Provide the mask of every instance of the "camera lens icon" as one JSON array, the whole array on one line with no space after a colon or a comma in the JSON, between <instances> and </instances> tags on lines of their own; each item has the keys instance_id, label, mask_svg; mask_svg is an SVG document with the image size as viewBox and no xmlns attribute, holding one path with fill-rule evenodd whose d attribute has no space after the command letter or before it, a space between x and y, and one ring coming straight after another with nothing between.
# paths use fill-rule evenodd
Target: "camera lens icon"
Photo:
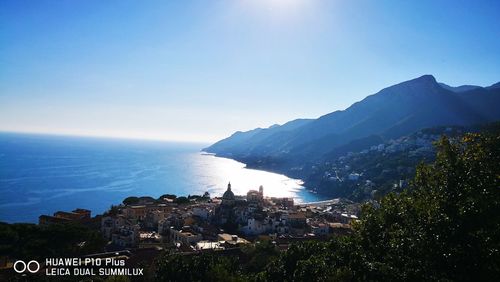
<instances>
[{"instance_id":1,"label":"camera lens icon","mask_svg":"<svg viewBox=\"0 0 500 282\"><path fill-rule=\"evenodd\" d=\"M18 273L23 273L27 271L31 273L35 273L39 271L40 267L40 265L37 261L33 260L32 260L27 263L21 260L19 260L15 262L13 266L14 270Z\"/></svg>"}]
</instances>

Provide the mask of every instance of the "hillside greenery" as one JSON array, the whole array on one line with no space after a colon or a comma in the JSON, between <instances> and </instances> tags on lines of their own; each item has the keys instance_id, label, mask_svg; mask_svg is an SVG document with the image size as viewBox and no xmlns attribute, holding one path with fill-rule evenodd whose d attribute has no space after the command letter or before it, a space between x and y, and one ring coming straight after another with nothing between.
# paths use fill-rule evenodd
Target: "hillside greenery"
<instances>
[{"instance_id":1,"label":"hillside greenery","mask_svg":"<svg viewBox=\"0 0 500 282\"><path fill-rule=\"evenodd\" d=\"M0 223L0 256L9 256L9 257L24 260L40 259L50 257L75 257L90 253L102 252L106 243L99 232L82 225L76 223L56 224L45 226L23 223L10 224L4 223Z\"/></svg>"}]
</instances>

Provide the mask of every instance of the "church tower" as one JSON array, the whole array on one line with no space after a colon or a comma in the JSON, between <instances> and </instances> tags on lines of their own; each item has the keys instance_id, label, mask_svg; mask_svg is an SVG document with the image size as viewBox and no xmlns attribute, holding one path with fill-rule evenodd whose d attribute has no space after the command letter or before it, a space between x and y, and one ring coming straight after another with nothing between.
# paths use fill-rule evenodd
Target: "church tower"
<instances>
[{"instance_id":1,"label":"church tower","mask_svg":"<svg viewBox=\"0 0 500 282\"><path fill-rule=\"evenodd\" d=\"M224 193L222 197L222 203L220 203L224 206L231 206L234 204L235 200L235 196L234 194L231 190L231 185L232 184L228 183L227 189Z\"/></svg>"}]
</instances>

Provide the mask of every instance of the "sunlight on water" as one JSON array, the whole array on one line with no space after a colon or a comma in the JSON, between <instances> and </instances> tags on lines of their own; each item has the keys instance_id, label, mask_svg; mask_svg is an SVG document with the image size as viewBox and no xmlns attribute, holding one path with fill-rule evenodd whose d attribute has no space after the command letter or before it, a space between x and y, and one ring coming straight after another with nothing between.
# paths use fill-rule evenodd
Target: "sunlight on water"
<instances>
[{"instance_id":1,"label":"sunlight on water","mask_svg":"<svg viewBox=\"0 0 500 282\"><path fill-rule=\"evenodd\" d=\"M215 157L216 156L202 154L200 160L196 162L199 166L194 169L194 174L201 179L205 179L210 178L212 183L216 186L207 190L214 196L220 196L226 189L229 180L232 185L232 191L237 195L245 195L250 189L258 190L260 185L264 185L264 192L265 196L276 197L293 197L300 201L301 199L299 193L305 189L301 186L302 181L289 178L283 175L251 169L246 169L244 164L230 159Z\"/></svg>"}]
</instances>

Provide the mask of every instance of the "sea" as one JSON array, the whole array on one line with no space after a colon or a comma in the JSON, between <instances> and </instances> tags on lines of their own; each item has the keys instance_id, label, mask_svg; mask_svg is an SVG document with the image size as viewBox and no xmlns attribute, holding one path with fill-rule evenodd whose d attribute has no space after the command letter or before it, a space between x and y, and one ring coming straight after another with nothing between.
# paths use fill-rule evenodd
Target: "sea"
<instances>
[{"instance_id":1,"label":"sea","mask_svg":"<svg viewBox=\"0 0 500 282\"><path fill-rule=\"evenodd\" d=\"M46 135L10 133L0 133L0 221L11 223L21 222L36 223L41 214L51 215L58 210L71 211L77 208L91 209L93 215L102 213L114 205L120 204L124 198L131 196L145 196L158 197L164 194L175 194L179 196L198 195L209 192L211 196L221 196L230 181L235 195L245 195L247 191L263 185L265 196L292 197L298 202L310 202L324 199L316 194L309 192L298 179L292 179L280 174L245 168L245 164L230 159L217 157L200 151L209 144L171 142Z\"/></svg>"}]
</instances>

